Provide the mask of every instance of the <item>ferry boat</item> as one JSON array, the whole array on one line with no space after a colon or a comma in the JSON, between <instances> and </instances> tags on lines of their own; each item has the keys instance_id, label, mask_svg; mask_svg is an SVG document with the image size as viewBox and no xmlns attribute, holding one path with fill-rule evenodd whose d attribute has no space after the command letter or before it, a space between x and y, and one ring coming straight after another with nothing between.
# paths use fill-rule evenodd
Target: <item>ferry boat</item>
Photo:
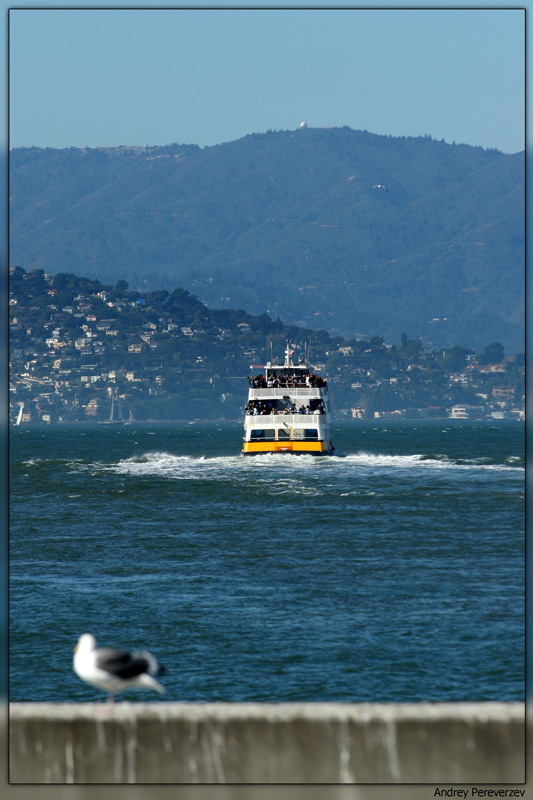
<instances>
[{"instance_id":1,"label":"ferry boat","mask_svg":"<svg viewBox=\"0 0 533 800\"><path fill-rule=\"evenodd\" d=\"M313 374L307 360L307 351L296 363L292 360L295 352L287 340L284 362L280 363L271 359L263 366L250 367L261 372L249 378L249 388L244 421L243 454L248 455L285 452L296 454L329 455L333 453L330 400L327 383L319 375Z\"/></svg>"}]
</instances>

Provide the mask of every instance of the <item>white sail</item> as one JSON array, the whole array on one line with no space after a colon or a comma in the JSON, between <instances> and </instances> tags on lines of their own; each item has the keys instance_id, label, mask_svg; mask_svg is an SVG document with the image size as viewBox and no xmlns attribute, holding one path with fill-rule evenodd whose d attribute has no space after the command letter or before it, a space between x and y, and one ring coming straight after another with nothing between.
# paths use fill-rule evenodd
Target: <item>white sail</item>
<instances>
[{"instance_id":1,"label":"white sail","mask_svg":"<svg viewBox=\"0 0 533 800\"><path fill-rule=\"evenodd\" d=\"M120 398L116 387L112 387L110 395L111 399L111 408L109 418L101 421L99 424L124 424L125 422L121 405Z\"/></svg>"},{"instance_id":2,"label":"white sail","mask_svg":"<svg viewBox=\"0 0 533 800\"><path fill-rule=\"evenodd\" d=\"M117 410L116 421L124 421L124 419L121 405L120 398L118 395L117 390L115 390L117 405Z\"/></svg>"}]
</instances>

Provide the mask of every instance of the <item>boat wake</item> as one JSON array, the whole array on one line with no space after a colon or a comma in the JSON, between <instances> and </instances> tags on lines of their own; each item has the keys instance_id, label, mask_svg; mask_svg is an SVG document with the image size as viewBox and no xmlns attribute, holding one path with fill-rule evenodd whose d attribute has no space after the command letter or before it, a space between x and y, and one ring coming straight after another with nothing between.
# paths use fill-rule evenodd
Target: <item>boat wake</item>
<instances>
[{"instance_id":1,"label":"boat wake","mask_svg":"<svg viewBox=\"0 0 533 800\"><path fill-rule=\"evenodd\" d=\"M101 465L116 473L137 476L149 476L153 475L184 479L198 479L202 477L209 479L213 477L213 472L220 472L234 469L243 462L240 454L233 456L214 457L196 456L178 456L164 452L151 452L144 455L123 460L113 465Z\"/></svg>"},{"instance_id":2,"label":"boat wake","mask_svg":"<svg viewBox=\"0 0 533 800\"><path fill-rule=\"evenodd\" d=\"M345 456L346 462L351 465L374 468L397 469L407 470L414 469L454 470L487 471L508 471L515 472L524 470L522 465L506 463L494 463L484 458L468 459L455 459L443 454L431 455L418 454L404 455L375 454L364 452Z\"/></svg>"},{"instance_id":3,"label":"boat wake","mask_svg":"<svg viewBox=\"0 0 533 800\"><path fill-rule=\"evenodd\" d=\"M356 475L360 473L431 471L457 471L484 472L490 471L507 472L516 474L525 470L523 465L507 459L505 463L491 463L485 459L454 459L444 455L426 455L422 454L398 455L363 452L326 457L303 455L296 457L283 454L268 454L245 458L240 455L211 457L205 456L176 455L166 452L156 451L120 461L115 464L100 464L100 469L110 470L118 474L136 476L152 476L196 480L229 479L236 480L256 477L262 480L266 476L272 478L294 478L308 474L317 474L323 479L329 474Z\"/></svg>"}]
</instances>

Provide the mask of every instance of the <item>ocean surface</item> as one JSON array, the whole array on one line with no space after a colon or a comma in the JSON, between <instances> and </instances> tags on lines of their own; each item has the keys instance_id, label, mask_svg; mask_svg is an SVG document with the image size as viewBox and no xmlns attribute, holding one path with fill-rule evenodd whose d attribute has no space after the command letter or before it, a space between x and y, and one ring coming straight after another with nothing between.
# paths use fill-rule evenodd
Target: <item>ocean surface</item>
<instances>
[{"instance_id":1,"label":"ocean surface","mask_svg":"<svg viewBox=\"0 0 533 800\"><path fill-rule=\"evenodd\" d=\"M516 422L446 422L345 422L333 424L337 454L331 457L276 455L241 457L242 431L240 423L146 424L38 427L24 426L10 431L10 700L15 701L105 701L105 694L81 682L72 670L73 649L80 634L91 631L101 644L148 649L165 665L166 696L128 690L122 697L131 701L313 701L382 702L524 700L525 492L524 425Z\"/></svg>"}]
</instances>

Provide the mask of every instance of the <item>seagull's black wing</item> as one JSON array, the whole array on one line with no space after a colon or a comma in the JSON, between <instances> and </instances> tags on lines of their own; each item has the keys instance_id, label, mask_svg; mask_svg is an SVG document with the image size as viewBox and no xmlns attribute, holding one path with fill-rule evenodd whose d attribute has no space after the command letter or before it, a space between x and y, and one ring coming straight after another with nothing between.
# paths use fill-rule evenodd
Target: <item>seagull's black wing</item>
<instances>
[{"instance_id":1,"label":"seagull's black wing","mask_svg":"<svg viewBox=\"0 0 533 800\"><path fill-rule=\"evenodd\" d=\"M96 652L96 665L101 669L123 679L133 678L149 671L150 663L148 659L142 654L134 653L124 650L109 648L102 648Z\"/></svg>"}]
</instances>

